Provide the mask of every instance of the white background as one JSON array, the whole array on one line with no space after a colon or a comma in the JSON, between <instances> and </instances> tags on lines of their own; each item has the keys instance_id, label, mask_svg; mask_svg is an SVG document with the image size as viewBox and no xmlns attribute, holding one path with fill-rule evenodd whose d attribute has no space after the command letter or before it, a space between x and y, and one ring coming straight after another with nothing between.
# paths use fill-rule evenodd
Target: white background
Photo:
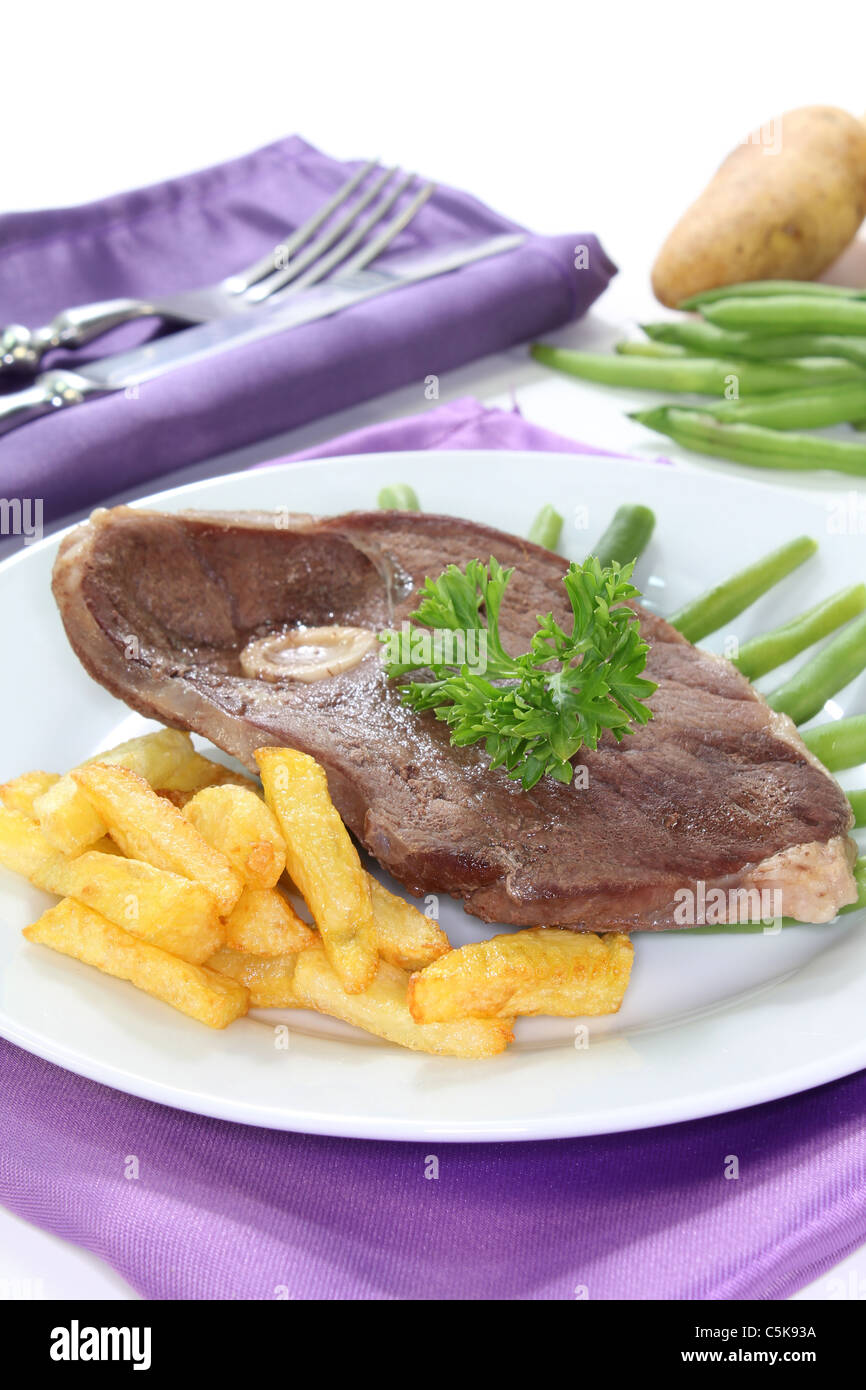
<instances>
[{"instance_id":1,"label":"white background","mask_svg":"<svg viewBox=\"0 0 866 1390\"><path fill-rule=\"evenodd\" d=\"M3 102L9 134L0 147L0 211L83 202L224 160L296 131L337 157L377 156L470 191L515 219L547 233L595 231L622 271L590 320L562 340L605 344L632 321L656 313L648 288L648 269L663 237L724 156L750 129L795 106L828 102L860 115L866 110L862 33L855 6L832 0L816 5L765 0L587 6L576 0L513 3L508 0L438 0L434 5L395 0L225 4L152 0L144 7L83 0L72 6L45 0L39 5L5 6L2 27ZM604 446L663 452L622 417L622 397L546 376L525 363L522 349L457 373L442 382L442 398L469 393L499 403L513 387L525 415L563 433ZM20 1280L39 1280L45 1297L127 1297L126 1284L100 1261L0 1211L0 1297ZM420 386L358 408L257 451L263 457L370 421L423 408ZM805 1296L866 1297L866 1254L859 1252Z\"/></svg>"}]
</instances>

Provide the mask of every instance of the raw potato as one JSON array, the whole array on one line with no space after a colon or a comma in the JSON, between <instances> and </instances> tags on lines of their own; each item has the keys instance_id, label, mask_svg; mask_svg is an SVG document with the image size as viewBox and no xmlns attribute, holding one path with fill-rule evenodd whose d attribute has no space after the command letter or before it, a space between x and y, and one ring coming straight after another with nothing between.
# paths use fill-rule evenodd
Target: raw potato
<instances>
[{"instance_id":1,"label":"raw potato","mask_svg":"<svg viewBox=\"0 0 866 1390\"><path fill-rule=\"evenodd\" d=\"M214 897L202 886L176 874L136 860L89 851L67 863L53 874L55 890L93 909L131 934L196 965L205 962L223 944L224 932Z\"/></svg>"},{"instance_id":2,"label":"raw potato","mask_svg":"<svg viewBox=\"0 0 866 1390\"><path fill-rule=\"evenodd\" d=\"M320 932L324 948L346 991L353 992L364 990L374 978L378 960L370 884L348 832L331 801L324 769L310 756L289 749L265 747L255 753L262 777L266 799L276 816L285 841L288 872L303 897Z\"/></svg>"},{"instance_id":3,"label":"raw potato","mask_svg":"<svg viewBox=\"0 0 866 1390\"><path fill-rule=\"evenodd\" d=\"M0 804L0 864L27 879L36 886L48 892L58 891L55 887L58 873L62 871L65 861L64 857L48 839L37 823L19 810L7 808L5 804Z\"/></svg>"},{"instance_id":4,"label":"raw potato","mask_svg":"<svg viewBox=\"0 0 866 1390\"><path fill-rule=\"evenodd\" d=\"M409 987L409 1004L414 1020L427 1024L470 1017L490 1018L515 1015L590 1016L617 1012L629 981L633 952L629 936L619 933L591 934L541 927L504 934L456 949L412 977Z\"/></svg>"},{"instance_id":5,"label":"raw potato","mask_svg":"<svg viewBox=\"0 0 866 1390\"><path fill-rule=\"evenodd\" d=\"M298 953L289 953L279 956L265 956L235 951L227 948L219 951L208 962L208 967L241 983L249 990L251 1007L301 1007L294 990L293 979Z\"/></svg>"},{"instance_id":6,"label":"raw potato","mask_svg":"<svg viewBox=\"0 0 866 1390\"><path fill-rule=\"evenodd\" d=\"M73 779L94 807L125 854L200 883L214 895L221 915L230 913L241 894L243 882L226 858L206 842L181 811L155 793L145 780L125 768L109 765L89 764L72 772Z\"/></svg>"},{"instance_id":7,"label":"raw potato","mask_svg":"<svg viewBox=\"0 0 866 1390\"><path fill-rule=\"evenodd\" d=\"M243 985L206 967L184 961L147 942L138 939L95 912L67 898L23 930L26 938L91 965L105 973L128 981L143 991L213 1028L222 1028L248 1011L249 992Z\"/></svg>"},{"instance_id":8,"label":"raw potato","mask_svg":"<svg viewBox=\"0 0 866 1390\"><path fill-rule=\"evenodd\" d=\"M409 1049L437 1055L476 1058L490 1057L502 1052L513 1039L510 1019L467 1019L452 1023L417 1024L411 1015L407 1003L408 974L382 960L373 983L362 993L347 994L321 947L313 945L300 953L295 966L293 986L299 1005L339 1019Z\"/></svg>"},{"instance_id":9,"label":"raw potato","mask_svg":"<svg viewBox=\"0 0 866 1390\"><path fill-rule=\"evenodd\" d=\"M56 847L66 854L73 855L93 846L106 832L106 824L75 783L70 773L58 780L34 801L34 811L44 832ZM166 783L186 761L196 757L190 735L171 729L165 729L128 741L89 760L83 766L96 762L127 767L141 776L152 785Z\"/></svg>"},{"instance_id":10,"label":"raw potato","mask_svg":"<svg viewBox=\"0 0 866 1390\"><path fill-rule=\"evenodd\" d=\"M374 878L369 875L372 898L377 947L382 959L399 968L408 971L419 970L450 951L449 940L435 920L427 917L405 900L389 891Z\"/></svg>"},{"instance_id":11,"label":"raw potato","mask_svg":"<svg viewBox=\"0 0 866 1390\"><path fill-rule=\"evenodd\" d=\"M674 307L695 293L724 285L763 279L813 279L826 269L853 239L866 213L866 125L838 108L814 106L791 111L768 126L754 135L730 154L709 185L676 225L659 253L652 274L653 291L663 304Z\"/></svg>"},{"instance_id":12,"label":"raw potato","mask_svg":"<svg viewBox=\"0 0 866 1390\"><path fill-rule=\"evenodd\" d=\"M247 885L254 889L274 888L285 869L286 856L285 844L274 814L260 797L249 789L231 785L212 786L198 792L184 808L184 813L206 841L225 855L241 875Z\"/></svg>"},{"instance_id":13,"label":"raw potato","mask_svg":"<svg viewBox=\"0 0 866 1390\"><path fill-rule=\"evenodd\" d=\"M245 887L235 907L225 920L225 946L233 951L250 953L261 956L281 956L289 952L296 952L315 941L315 934L277 889L256 889Z\"/></svg>"}]
</instances>

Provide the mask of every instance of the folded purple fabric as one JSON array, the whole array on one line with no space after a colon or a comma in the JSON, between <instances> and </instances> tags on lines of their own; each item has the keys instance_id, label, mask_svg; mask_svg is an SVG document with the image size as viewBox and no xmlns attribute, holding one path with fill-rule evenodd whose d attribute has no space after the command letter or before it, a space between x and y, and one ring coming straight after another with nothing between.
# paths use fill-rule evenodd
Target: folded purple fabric
<instances>
[{"instance_id":1,"label":"folded purple fabric","mask_svg":"<svg viewBox=\"0 0 866 1390\"><path fill-rule=\"evenodd\" d=\"M358 455L394 451L439 450L446 449L487 450L504 449L549 451L612 456L609 451L556 434L525 419L516 407L511 412L487 407L473 398L461 398L455 401L438 406L423 414L391 420L350 432L285 458L272 460L254 467L264 469L295 460Z\"/></svg>"},{"instance_id":2,"label":"folded purple fabric","mask_svg":"<svg viewBox=\"0 0 866 1390\"><path fill-rule=\"evenodd\" d=\"M0 1042L0 1096L4 1140L0 1153L0 1200L19 1215L102 1256L145 1297L161 1299L696 1299L785 1298L852 1250L866 1237L866 1148L863 1143L866 1080L862 1074L785 1101L691 1124L591 1139L508 1145L407 1144L340 1140L265 1131L189 1115L118 1094ZM739 1180L724 1179L726 1155L739 1156ZM439 1157L439 1179L424 1177L430 1154ZM138 1180L125 1177L128 1155L138 1158Z\"/></svg>"},{"instance_id":3,"label":"folded purple fabric","mask_svg":"<svg viewBox=\"0 0 866 1390\"><path fill-rule=\"evenodd\" d=\"M505 1145L393 1144L339 1140L263 1131L183 1113L119 1094L0 1042L0 1201L21 1216L102 1256L146 1297L205 1299L698 1299L785 1298L866 1241L866 1072L786 1100L719 1117L637 1133L567 1141ZM544 431L513 412L486 409L470 399L334 440L304 457L412 448L528 448L587 453L587 447ZM732 1153L739 1160L739 1179L726 1180L725 1168ZM124 1176L128 1154L139 1158L139 1179ZM439 1179L427 1178L429 1154L439 1157ZM218 1044L231 1048L231 1030Z\"/></svg>"},{"instance_id":4,"label":"folded purple fabric","mask_svg":"<svg viewBox=\"0 0 866 1390\"><path fill-rule=\"evenodd\" d=\"M532 236L517 250L389 295L143 384L132 399L121 393L33 422L0 439L0 471L5 495L42 499L46 521L67 514L104 497L108 478L113 492L269 436L551 330L585 312L616 272L594 235L579 233L556 237ZM256 260L305 219L358 167L328 158L296 136L221 166L79 208L0 216L0 321L39 326L68 305L117 296L149 297L207 284ZM388 253L442 247L514 230L517 226L461 192L441 187ZM148 335L141 322L89 347L90 357L122 349ZM89 356L54 353L50 365L74 365Z\"/></svg>"}]
</instances>

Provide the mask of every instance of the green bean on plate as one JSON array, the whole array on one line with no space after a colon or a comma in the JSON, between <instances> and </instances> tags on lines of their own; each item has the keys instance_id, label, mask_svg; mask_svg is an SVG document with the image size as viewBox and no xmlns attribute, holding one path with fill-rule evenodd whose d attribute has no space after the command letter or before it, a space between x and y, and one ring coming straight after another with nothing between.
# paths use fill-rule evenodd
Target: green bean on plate
<instances>
[{"instance_id":1,"label":"green bean on plate","mask_svg":"<svg viewBox=\"0 0 866 1390\"><path fill-rule=\"evenodd\" d=\"M825 600L788 622L743 644L733 662L748 679L754 680L784 664L858 615L866 609L866 584L858 584L845 589Z\"/></svg>"},{"instance_id":2,"label":"green bean on plate","mask_svg":"<svg viewBox=\"0 0 866 1390\"><path fill-rule=\"evenodd\" d=\"M738 615L815 553L817 549L817 541L803 535L789 542L682 607L667 620L693 643L718 630Z\"/></svg>"}]
</instances>

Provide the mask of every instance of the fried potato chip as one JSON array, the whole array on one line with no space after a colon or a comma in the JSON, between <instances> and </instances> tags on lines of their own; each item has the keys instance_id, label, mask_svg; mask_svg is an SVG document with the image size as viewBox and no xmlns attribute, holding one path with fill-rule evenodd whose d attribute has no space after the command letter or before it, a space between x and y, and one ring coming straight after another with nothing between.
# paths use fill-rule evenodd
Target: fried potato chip
<instances>
[{"instance_id":1,"label":"fried potato chip","mask_svg":"<svg viewBox=\"0 0 866 1390\"><path fill-rule=\"evenodd\" d=\"M373 983L363 992L347 994L321 946L310 946L298 955L293 978L294 991L299 1005L335 1017L409 1049L437 1055L471 1058L483 1058L501 1053L513 1038L511 1020L471 1018L450 1023L417 1024L410 1014L407 1001L408 974L382 960Z\"/></svg>"},{"instance_id":2,"label":"fried potato chip","mask_svg":"<svg viewBox=\"0 0 866 1390\"><path fill-rule=\"evenodd\" d=\"M204 962L223 944L224 932L215 899L207 889L189 879L140 861L88 850L82 855L67 862L53 874L55 890L96 911L131 934L196 965Z\"/></svg>"},{"instance_id":3,"label":"fried potato chip","mask_svg":"<svg viewBox=\"0 0 866 1390\"><path fill-rule=\"evenodd\" d=\"M590 1016L617 1012L629 981L633 952L631 938L621 933L590 934L541 927L500 935L455 949L412 977L409 986L409 1007L416 1022L428 1024L472 1017L489 1018L518 1015Z\"/></svg>"},{"instance_id":4,"label":"fried potato chip","mask_svg":"<svg viewBox=\"0 0 866 1390\"><path fill-rule=\"evenodd\" d=\"M208 968L233 979L245 986L250 992L250 1005L254 1007L300 1007L296 998L293 986L293 979L298 953L290 953L278 956L263 956L223 948L207 962Z\"/></svg>"},{"instance_id":5,"label":"fried potato chip","mask_svg":"<svg viewBox=\"0 0 866 1390\"><path fill-rule=\"evenodd\" d=\"M156 794L144 779L125 768L96 763L74 770L72 776L126 855L200 883L215 897L221 915L229 914L240 896L243 882L223 854L209 846L181 811Z\"/></svg>"},{"instance_id":6,"label":"fried potato chip","mask_svg":"<svg viewBox=\"0 0 866 1390\"><path fill-rule=\"evenodd\" d=\"M234 785L219 785L200 790L184 808L184 813L206 841L224 854L252 889L272 889L286 869L285 843L275 816L263 800L251 790Z\"/></svg>"},{"instance_id":7,"label":"fried potato chip","mask_svg":"<svg viewBox=\"0 0 866 1390\"><path fill-rule=\"evenodd\" d=\"M224 921L225 946L237 952L247 952L263 956L276 956L298 951L316 940L316 934L298 915L290 904L277 889L255 889L245 886L236 905Z\"/></svg>"},{"instance_id":8,"label":"fried potato chip","mask_svg":"<svg viewBox=\"0 0 866 1390\"><path fill-rule=\"evenodd\" d=\"M34 820L39 820L34 806L35 799L43 794L60 779L58 775L39 771L33 771L19 776L0 786L0 801L7 809L19 811Z\"/></svg>"},{"instance_id":9,"label":"fried potato chip","mask_svg":"<svg viewBox=\"0 0 866 1390\"><path fill-rule=\"evenodd\" d=\"M362 990L375 978L378 957L369 878L360 863L357 851L329 795L324 769L311 757L286 748L261 748L255 754L262 776L266 800L276 816L286 844L287 870L305 901L320 932L325 951L344 988L350 993Z\"/></svg>"},{"instance_id":10,"label":"fried potato chip","mask_svg":"<svg viewBox=\"0 0 866 1390\"><path fill-rule=\"evenodd\" d=\"M192 964L130 934L91 909L66 897L23 931L27 939L94 966L105 973L128 981L143 991L213 1028L222 1028L248 1011L249 993L243 985L205 966Z\"/></svg>"},{"instance_id":11,"label":"fried potato chip","mask_svg":"<svg viewBox=\"0 0 866 1390\"><path fill-rule=\"evenodd\" d=\"M382 959L399 968L410 972L419 970L450 951L448 938L434 919L428 917L402 898L390 892L371 875L370 880L377 947Z\"/></svg>"},{"instance_id":12,"label":"fried potato chip","mask_svg":"<svg viewBox=\"0 0 866 1390\"><path fill-rule=\"evenodd\" d=\"M36 886L49 892L59 891L55 886L57 876L65 862L64 857L48 839L37 823L21 811L7 808L5 804L0 804L0 864L27 879Z\"/></svg>"},{"instance_id":13,"label":"fried potato chip","mask_svg":"<svg viewBox=\"0 0 866 1390\"><path fill-rule=\"evenodd\" d=\"M55 847L68 855L75 855L90 847L106 833L106 825L96 809L83 794L70 773L61 778L35 799L34 810L41 827ZM172 729L165 729L127 741L87 761L82 767L96 762L125 767L142 777L151 784L164 784L186 760L196 756L189 735Z\"/></svg>"}]
</instances>

